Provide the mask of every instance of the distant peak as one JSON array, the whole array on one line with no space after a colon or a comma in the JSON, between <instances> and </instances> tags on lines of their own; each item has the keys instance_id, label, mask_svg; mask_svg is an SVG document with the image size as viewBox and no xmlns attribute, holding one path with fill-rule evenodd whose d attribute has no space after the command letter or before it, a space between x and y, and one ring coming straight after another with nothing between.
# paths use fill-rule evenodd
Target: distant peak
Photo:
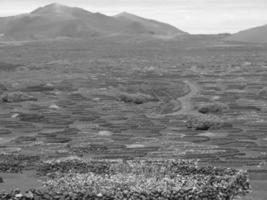
<instances>
[{"instance_id":1,"label":"distant peak","mask_svg":"<svg viewBox=\"0 0 267 200\"><path fill-rule=\"evenodd\" d=\"M131 13L126 12L122 12L117 15L131 15Z\"/></svg>"},{"instance_id":2,"label":"distant peak","mask_svg":"<svg viewBox=\"0 0 267 200\"><path fill-rule=\"evenodd\" d=\"M56 3L52 3L45 6L46 7L65 7L65 5L61 4L54 2Z\"/></svg>"},{"instance_id":3,"label":"distant peak","mask_svg":"<svg viewBox=\"0 0 267 200\"><path fill-rule=\"evenodd\" d=\"M90 12L83 9L74 7L72 7L57 3L52 3L45 6L39 8L33 11L32 14L38 14L42 15L51 14L72 14L73 12L77 12L88 13Z\"/></svg>"},{"instance_id":4,"label":"distant peak","mask_svg":"<svg viewBox=\"0 0 267 200\"><path fill-rule=\"evenodd\" d=\"M68 6L62 4L56 3L52 3L50 4L49 4L45 6L40 8L41 9L57 9L64 8L68 8Z\"/></svg>"},{"instance_id":5,"label":"distant peak","mask_svg":"<svg viewBox=\"0 0 267 200\"><path fill-rule=\"evenodd\" d=\"M66 6L64 5L56 2L54 3L49 4L46 6Z\"/></svg>"},{"instance_id":6,"label":"distant peak","mask_svg":"<svg viewBox=\"0 0 267 200\"><path fill-rule=\"evenodd\" d=\"M122 12L116 15L114 16L117 17L137 17L139 16L126 12Z\"/></svg>"}]
</instances>

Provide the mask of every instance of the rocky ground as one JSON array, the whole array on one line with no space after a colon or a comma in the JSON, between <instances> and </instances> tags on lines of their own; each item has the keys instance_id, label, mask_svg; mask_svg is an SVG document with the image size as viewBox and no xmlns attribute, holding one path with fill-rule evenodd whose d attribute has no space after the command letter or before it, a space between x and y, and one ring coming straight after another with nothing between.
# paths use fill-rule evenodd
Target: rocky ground
<instances>
[{"instance_id":1,"label":"rocky ground","mask_svg":"<svg viewBox=\"0 0 267 200\"><path fill-rule=\"evenodd\" d=\"M3 158L0 162L0 169L4 182L0 184L2 189L21 187L20 181L15 183L14 178L29 183L29 187L37 183L33 167L43 160L73 156L82 156L86 158L106 159L115 158L130 159L138 157L160 158L200 159L200 165L211 165L224 167L248 169L255 194L252 198L259 200L267 196L266 192L257 186L267 182L267 137L266 133L267 109L267 59L266 55L267 47L241 44L235 45L221 45L221 41L144 41L129 40L121 41L107 38L90 41L53 41L0 45L0 151ZM225 105L225 109L214 109L215 105ZM23 172L23 176L9 173ZM207 105L213 108L208 107L204 113L202 108Z\"/></svg>"}]
</instances>

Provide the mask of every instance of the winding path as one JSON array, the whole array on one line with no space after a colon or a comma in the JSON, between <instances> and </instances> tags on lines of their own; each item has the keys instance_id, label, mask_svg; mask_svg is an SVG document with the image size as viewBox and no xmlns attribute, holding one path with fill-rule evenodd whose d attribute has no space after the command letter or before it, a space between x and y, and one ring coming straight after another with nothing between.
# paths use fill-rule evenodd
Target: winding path
<instances>
[{"instance_id":1,"label":"winding path","mask_svg":"<svg viewBox=\"0 0 267 200\"><path fill-rule=\"evenodd\" d=\"M190 81L186 80L187 81L183 81L189 86L190 90L190 92L186 95L177 99L178 100L181 102L181 109L176 112L174 112L166 115L169 115L167 116L181 115L191 113L193 109L191 102L191 98L197 95L199 90L195 83L194 83Z\"/></svg>"},{"instance_id":2,"label":"winding path","mask_svg":"<svg viewBox=\"0 0 267 200\"><path fill-rule=\"evenodd\" d=\"M186 80L186 81L183 82L185 83L189 86L190 90L190 92L186 95L182 97L180 97L176 100L179 101L181 104L181 109L175 112L167 114L153 114L147 115L147 117L152 118L158 118L168 116L185 115L193 112L193 107L191 103L191 98L197 95L199 91L199 89L196 84L191 81Z\"/></svg>"}]
</instances>

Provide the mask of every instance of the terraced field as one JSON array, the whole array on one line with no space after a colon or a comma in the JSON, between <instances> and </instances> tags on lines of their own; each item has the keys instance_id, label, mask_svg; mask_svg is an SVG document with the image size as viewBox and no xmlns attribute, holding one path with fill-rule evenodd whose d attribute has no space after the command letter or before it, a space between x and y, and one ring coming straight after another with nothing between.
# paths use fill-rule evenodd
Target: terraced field
<instances>
[{"instance_id":1,"label":"terraced field","mask_svg":"<svg viewBox=\"0 0 267 200\"><path fill-rule=\"evenodd\" d=\"M220 48L221 41L205 41L201 40L192 42L187 40L177 41L159 41L147 40L142 42L133 40L120 40L104 38L90 41L53 41L0 45L0 149L1 155L22 155L24 175L16 175L23 180L28 180L29 186L36 185L36 180L32 166L42 160L72 156L81 156L85 158L110 159L116 158L129 159L138 157L161 158L201 159L199 164L248 169L255 191L248 199L260 200L267 196L266 191L256 185L267 185L267 47L241 44L235 45L224 44ZM196 128L187 126L187 120L191 115L220 119L221 125ZM8 189L21 187L24 181L14 183L14 175L7 174L2 161L12 159L4 156L0 163L1 175L5 182L0 184L1 188ZM228 108L218 113L200 114L198 108L207 104L223 104ZM30 162L29 158L36 160Z\"/></svg>"}]
</instances>

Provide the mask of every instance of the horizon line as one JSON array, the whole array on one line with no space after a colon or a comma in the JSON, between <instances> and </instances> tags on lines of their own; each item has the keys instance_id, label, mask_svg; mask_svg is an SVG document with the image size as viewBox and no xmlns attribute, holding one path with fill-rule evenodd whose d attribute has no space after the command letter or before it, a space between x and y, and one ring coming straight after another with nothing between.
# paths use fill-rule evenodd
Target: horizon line
<instances>
[{"instance_id":1,"label":"horizon line","mask_svg":"<svg viewBox=\"0 0 267 200\"><path fill-rule=\"evenodd\" d=\"M22 15L30 14L35 10L51 5L58 5L73 8L77 8L82 9L89 12L94 13L100 13L109 17L113 17L122 13L127 13L141 17L146 19L153 20L160 22L165 23L183 31L191 35L216 35L229 34L233 34L241 32L245 30L251 29L263 26L267 24L267 22L263 24L259 25L252 26L249 28L245 29L241 29L237 31L224 31L212 32L214 31L208 32L197 32L191 33L191 32L176 26L171 23L165 21L152 18L150 18L125 10L120 11L115 14L108 14L101 12L96 11L91 11L86 8L84 8L80 6L73 6L56 2L54 2L52 3L44 4L28 11L23 12L19 13L18 12L14 13L15 12L8 14L1 14L0 12L0 18L11 17Z\"/></svg>"}]
</instances>

